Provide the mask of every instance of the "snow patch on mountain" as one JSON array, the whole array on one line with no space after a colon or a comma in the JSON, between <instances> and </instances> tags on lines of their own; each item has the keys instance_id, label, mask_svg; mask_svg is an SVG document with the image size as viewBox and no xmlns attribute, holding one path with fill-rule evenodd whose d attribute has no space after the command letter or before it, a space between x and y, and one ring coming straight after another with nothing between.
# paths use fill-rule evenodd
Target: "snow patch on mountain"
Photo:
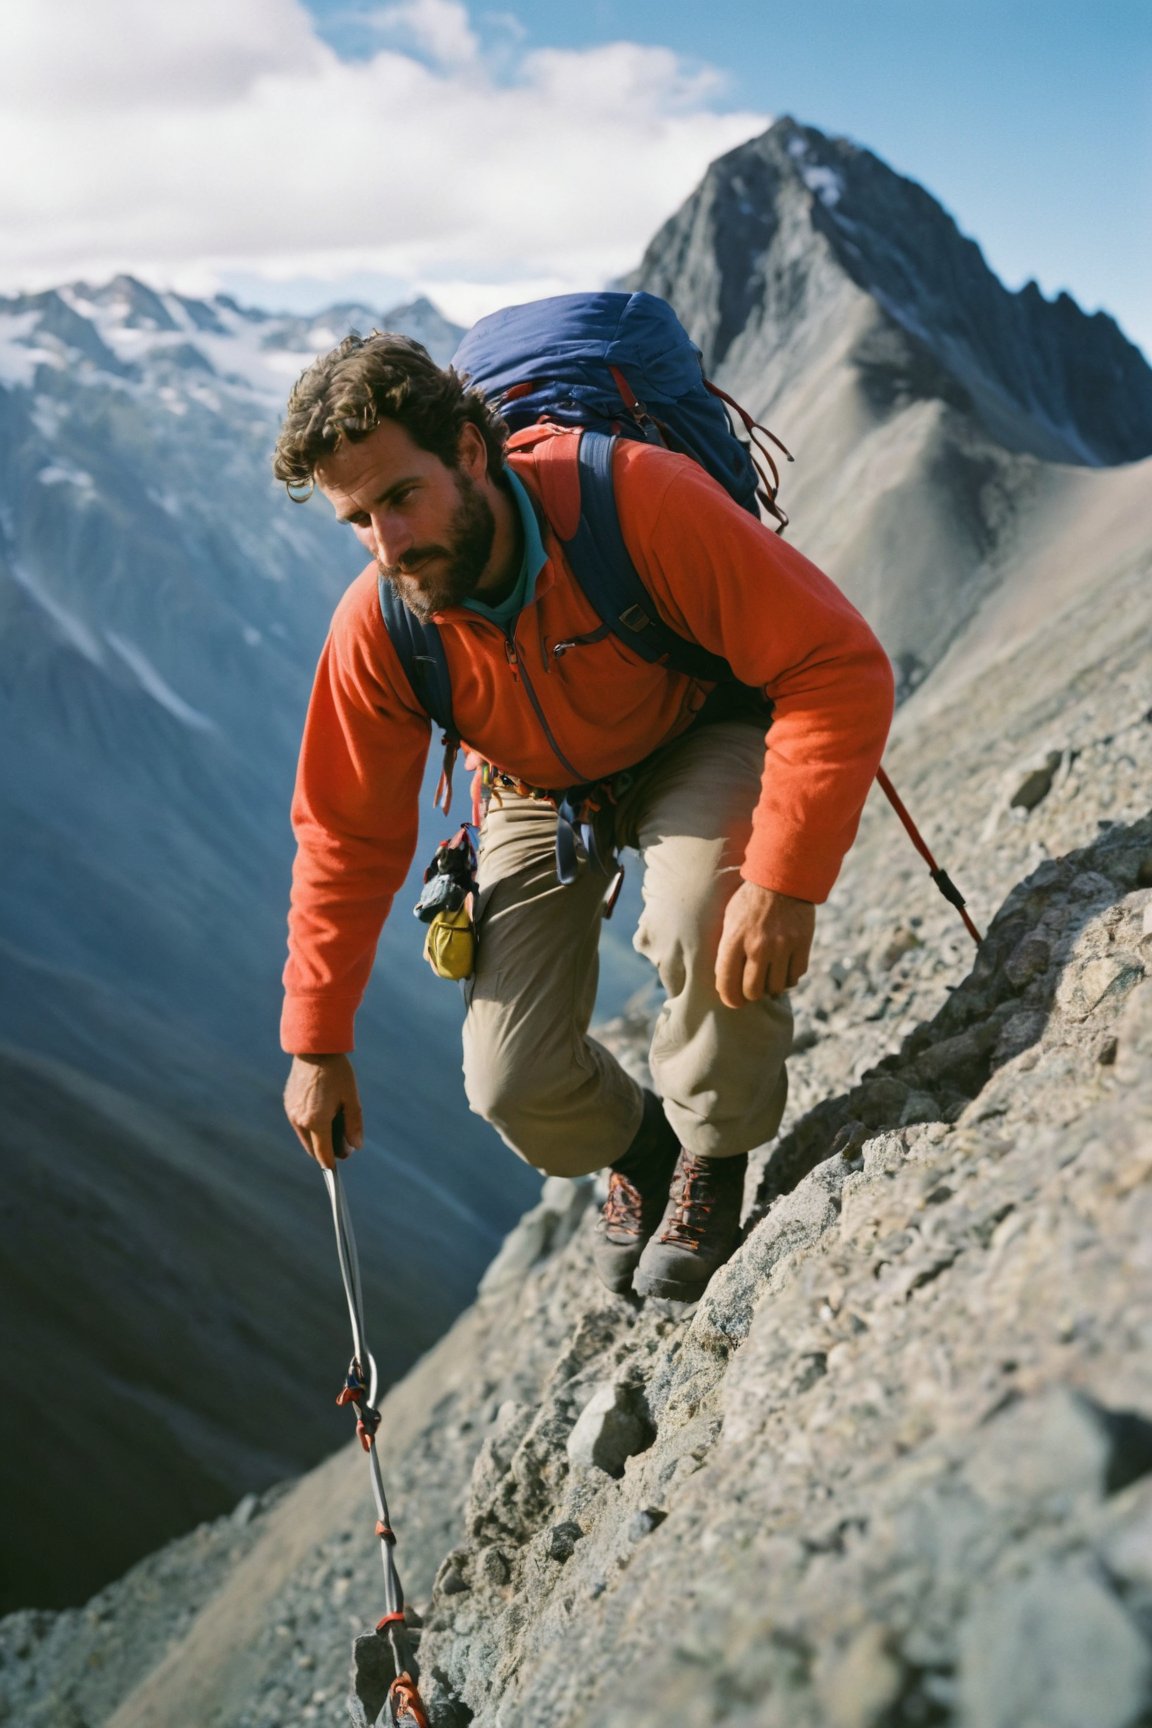
<instances>
[{"instance_id":1,"label":"snow patch on mountain","mask_svg":"<svg viewBox=\"0 0 1152 1728\"><path fill-rule=\"evenodd\" d=\"M64 462L58 462L43 468L36 477L40 484L49 487L63 485L68 485L81 494L95 495L95 482L89 473L71 464Z\"/></svg>"},{"instance_id":2,"label":"snow patch on mountain","mask_svg":"<svg viewBox=\"0 0 1152 1728\"><path fill-rule=\"evenodd\" d=\"M143 690L164 709L183 723L197 730L214 732L218 730L214 721L208 716L188 703L175 692L143 652L135 645L112 630L105 630L104 635L107 642L135 676Z\"/></svg>"},{"instance_id":3,"label":"snow patch on mountain","mask_svg":"<svg viewBox=\"0 0 1152 1728\"><path fill-rule=\"evenodd\" d=\"M821 201L829 209L835 208L843 196L845 188L843 176L833 168L810 161L809 145L805 137L797 135L788 140L788 155L793 159L805 184Z\"/></svg>"},{"instance_id":4,"label":"snow patch on mountain","mask_svg":"<svg viewBox=\"0 0 1152 1728\"><path fill-rule=\"evenodd\" d=\"M31 417L33 425L45 442L51 445L58 440L62 427L67 418L67 409L64 403L50 397L38 396L32 406Z\"/></svg>"},{"instance_id":5,"label":"snow patch on mountain","mask_svg":"<svg viewBox=\"0 0 1152 1728\"><path fill-rule=\"evenodd\" d=\"M32 389L37 368L43 364L60 365L59 357L30 339L38 324L38 316L35 311L19 312L0 311L0 386Z\"/></svg>"},{"instance_id":6,"label":"snow patch on mountain","mask_svg":"<svg viewBox=\"0 0 1152 1728\"><path fill-rule=\"evenodd\" d=\"M20 561L12 559L6 567L17 585L51 621L64 641L93 665L102 668L105 659L99 641L83 622L50 593L41 580Z\"/></svg>"}]
</instances>

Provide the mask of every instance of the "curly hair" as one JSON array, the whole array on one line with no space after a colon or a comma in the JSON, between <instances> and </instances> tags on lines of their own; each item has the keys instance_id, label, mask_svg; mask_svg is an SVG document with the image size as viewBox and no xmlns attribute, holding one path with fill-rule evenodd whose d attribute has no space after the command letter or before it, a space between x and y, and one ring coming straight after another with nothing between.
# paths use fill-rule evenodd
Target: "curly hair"
<instances>
[{"instance_id":1,"label":"curly hair","mask_svg":"<svg viewBox=\"0 0 1152 1728\"><path fill-rule=\"evenodd\" d=\"M507 427L482 396L451 368L439 368L422 345L404 335L376 330L365 338L354 332L307 368L292 389L273 457L273 472L299 502L314 490L316 467L345 443L365 439L384 419L399 423L420 447L438 456L448 467L456 467L461 430L467 423L475 426L483 438L492 475L502 466Z\"/></svg>"}]
</instances>

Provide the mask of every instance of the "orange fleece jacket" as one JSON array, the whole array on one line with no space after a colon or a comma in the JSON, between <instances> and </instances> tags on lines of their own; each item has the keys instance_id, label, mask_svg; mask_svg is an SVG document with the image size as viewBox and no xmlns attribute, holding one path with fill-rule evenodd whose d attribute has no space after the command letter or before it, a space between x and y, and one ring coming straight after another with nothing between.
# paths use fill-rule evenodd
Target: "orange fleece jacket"
<instances>
[{"instance_id":1,"label":"orange fleece jacket","mask_svg":"<svg viewBox=\"0 0 1152 1728\"><path fill-rule=\"evenodd\" d=\"M862 617L824 574L737 504L691 459L640 443L620 441L614 462L616 500L624 538L659 613L676 631L726 658L741 681L762 687L775 703L762 784L742 873L750 881L815 903L825 900L855 835L862 807L880 761L892 713L893 681L887 657ZM293 879L282 1035L284 1050L298 1054L351 1051L354 1019L370 973L380 932L416 849L419 794L430 736L382 622L374 564L352 584L338 605L319 664L304 731L292 814L298 849ZM711 687L636 658L613 637L560 648L596 630L599 622L574 579L557 538L545 527L546 564L508 642L496 624L463 607L438 616L451 676L455 720L467 747L535 786L558 787L619 772L686 729ZM535 498L532 452L509 458ZM558 758L534 709L534 694L554 740L576 777Z\"/></svg>"}]
</instances>

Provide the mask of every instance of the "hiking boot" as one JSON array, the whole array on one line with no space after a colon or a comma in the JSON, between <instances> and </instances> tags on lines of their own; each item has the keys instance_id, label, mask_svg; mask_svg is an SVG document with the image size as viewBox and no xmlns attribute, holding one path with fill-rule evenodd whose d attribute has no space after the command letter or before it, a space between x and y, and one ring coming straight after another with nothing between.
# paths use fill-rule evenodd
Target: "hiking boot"
<instances>
[{"instance_id":1,"label":"hiking boot","mask_svg":"<svg viewBox=\"0 0 1152 1728\"><path fill-rule=\"evenodd\" d=\"M681 1150L664 1216L640 1258L634 1281L636 1294L683 1301L695 1301L703 1292L714 1272L731 1257L740 1241L740 1225L747 1154L726 1158L699 1158Z\"/></svg>"},{"instance_id":2,"label":"hiking boot","mask_svg":"<svg viewBox=\"0 0 1152 1728\"><path fill-rule=\"evenodd\" d=\"M669 1186L679 1148L656 1095L645 1091L642 1125L627 1151L609 1168L608 1195L594 1229L593 1260L602 1282L615 1294L626 1294L632 1291L633 1275L646 1243L661 1220L668 1198Z\"/></svg>"}]
</instances>

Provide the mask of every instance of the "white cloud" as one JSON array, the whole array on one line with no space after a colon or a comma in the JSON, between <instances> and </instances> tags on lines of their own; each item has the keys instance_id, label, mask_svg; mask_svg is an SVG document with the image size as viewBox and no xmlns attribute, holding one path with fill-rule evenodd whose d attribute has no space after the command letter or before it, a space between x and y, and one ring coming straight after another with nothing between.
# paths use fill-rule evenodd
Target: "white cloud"
<instances>
[{"instance_id":1,"label":"white cloud","mask_svg":"<svg viewBox=\"0 0 1152 1728\"><path fill-rule=\"evenodd\" d=\"M42 124L51 118L79 145L78 123L113 116L126 102L137 116L166 111L186 103L203 111L243 98L256 79L273 71L305 70L316 62L318 45L308 14L292 0L204 0L188 6L158 6L155 0L42 0L10 0L5 9L3 54L0 58L0 102L9 115Z\"/></svg>"},{"instance_id":2,"label":"white cloud","mask_svg":"<svg viewBox=\"0 0 1152 1728\"><path fill-rule=\"evenodd\" d=\"M369 15L368 21L383 33L396 35L402 40L406 37L444 67L460 67L474 63L479 59L480 43L470 24L466 7L455 0L402 0L402 3L386 6L379 14Z\"/></svg>"},{"instance_id":3,"label":"white cloud","mask_svg":"<svg viewBox=\"0 0 1152 1728\"><path fill-rule=\"evenodd\" d=\"M402 0L376 14L384 45L368 59L345 61L321 40L299 0L198 0L195 7L168 8L149 0L106 0L96 9L74 0L9 0L0 90L0 283L12 288L131 270L151 280L201 291L233 274L275 280L371 273L433 292L442 282L457 308L519 293L529 284L594 285L636 262L657 224L689 193L712 158L766 126L765 114L722 112L719 74L686 65L668 50L618 42L582 51L524 51L496 21L497 42L490 55L459 0Z\"/></svg>"}]
</instances>

